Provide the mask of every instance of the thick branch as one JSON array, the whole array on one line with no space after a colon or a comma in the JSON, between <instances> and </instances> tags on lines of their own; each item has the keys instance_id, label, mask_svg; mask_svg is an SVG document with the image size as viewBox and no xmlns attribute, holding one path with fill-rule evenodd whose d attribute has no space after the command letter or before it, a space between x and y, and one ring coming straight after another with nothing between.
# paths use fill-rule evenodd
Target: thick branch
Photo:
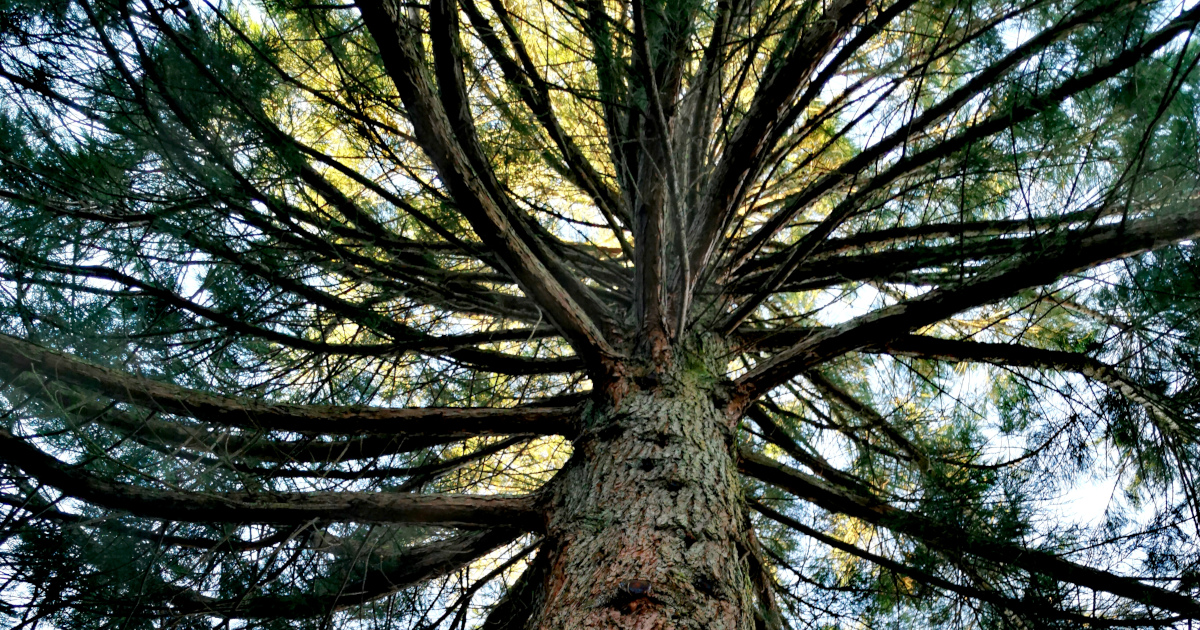
<instances>
[{"instance_id":1,"label":"thick branch","mask_svg":"<svg viewBox=\"0 0 1200 630\"><path fill-rule=\"evenodd\" d=\"M66 416L68 425L79 426L92 422L113 430L151 448L176 456L189 457L177 450L211 453L225 463L248 460L289 463L337 463L346 461L375 458L416 451L433 446L466 439L466 435L437 435L371 434L343 440L311 439L279 439L263 435L208 430L197 426L155 419L152 413L143 418L125 412L72 389L57 381L31 383L19 380L13 384L28 394L46 401L52 409ZM308 471L306 476L320 476L319 471ZM10 376L0 368L0 375Z\"/></svg>"},{"instance_id":2,"label":"thick branch","mask_svg":"<svg viewBox=\"0 0 1200 630\"><path fill-rule=\"evenodd\" d=\"M302 297L325 306L335 312L365 326L369 323L381 331L396 337L393 342L372 344L331 343L294 336L266 327L248 323L227 313L210 308L143 280L101 265L66 265L43 260L0 245L0 258L21 266L59 274L114 281L136 290L131 296L155 299L222 326L230 332L253 336L295 349L314 353L356 356L387 356L416 351L427 356L444 358L476 369L512 375L552 374L576 371L585 366L578 357L539 358L516 355L470 347L477 344L505 341L524 341L556 336L554 329L548 327L436 336L423 333L407 325L393 321L364 307L342 300L307 287L300 289ZM302 284L275 274L264 278L290 291ZM27 277L26 282L45 284L52 282ZM96 290L84 285L71 287L80 291Z\"/></svg>"},{"instance_id":3,"label":"thick branch","mask_svg":"<svg viewBox=\"0 0 1200 630\"><path fill-rule=\"evenodd\" d=\"M988 261L1040 250L1044 244L1043 238L1035 236L1027 238L1000 239L996 238L972 242L926 247L919 246L885 251L851 255L813 257L793 269L788 276L775 285L773 292L792 292L818 289L849 282L875 280L895 280L903 282L907 275L918 270L949 270L969 275L972 270L980 268L979 261ZM770 277L772 269L765 268L745 275L730 285L728 291L733 295L752 295L760 292L763 285Z\"/></svg>"},{"instance_id":4,"label":"thick branch","mask_svg":"<svg viewBox=\"0 0 1200 630\"><path fill-rule=\"evenodd\" d=\"M497 63L506 81L520 97L557 147L571 179L580 189L592 196L626 256L632 260L633 252L623 235L619 220L624 220L619 194L611 188L583 153L576 142L563 128L554 112L546 81L542 78L504 7L498 2L490 3L520 61L520 65L510 56L488 20L479 10L474 0L463 0L462 7L483 42Z\"/></svg>"},{"instance_id":5,"label":"thick branch","mask_svg":"<svg viewBox=\"0 0 1200 630\"><path fill-rule=\"evenodd\" d=\"M636 272L634 295L640 335L646 341L643 349L656 364L665 363L669 342L667 315L667 205L672 202L676 193L669 184L666 171L674 167L668 147L669 138L662 120L653 114L662 110L661 96L654 81L655 69L646 30L646 18L643 1L631 2L634 26L632 74L645 94L645 103L637 113L646 121L639 128L636 146L638 168L633 198L635 253L634 265Z\"/></svg>"},{"instance_id":6,"label":"thick branch","mask_svg":"<svg viewBox=\"0 0 1200 630\"><path fill-rule=\"evenodd\" d=\"M1200 619L1200 603L1185 595L1142 583L1135 579L1077 564L1049 552L1031 549L1012 543L985 538L977 534L890 506L876 497L839 488L810 475L778 463L762 455L743 450L739 466L745 474L788 491L828 511L847 515L916 539L933 548L965 552L985 559L1010 565L1094 590L1111 593L1146 605L1171 611L1192 618Z\"/></svg>"},{"instance_id":7,"label":"thick branch","mask_svg":"<svg viewBox=\"0 0 1200 630\"><path fill-rule=\"evenodd\" d=\"M614 370L616 353L584 307L599 304L591 291L568 273L554 273L546 267L550 262L530 248L535 238L527 233L520 219L510 216L504 204L492 197L455 138L449 121L435 96L425 66L423 50L416 38L416 27L410 24L400 5L389 0L362 0L358 4L368 29L377 45L385 67L396 86L421 145L434 164L460 210L489 249L498 253L504 266L525 292L547 311L549 318L571 341L577 352L595 366L601 376Z\"/></svg>"},{"instance_id":8,"label":"thick branch","mask_svg":"<svg viewBox=\"0 0 1200 630\"><path fill-rule=\"evenodd\" d=\"M1179 414L1163 396L1147 389L1114 367L1094 358L1078 353L1037 348L1019 345L942 339L916 335L907 335L882 344L879 351L894 355L951 362L982 362L1015 367L1027 367L1077 373L1107 386L1139 405L1166 424L1176 435L1180 435Z\"/></svg>"},{"instance_id":9,"label":"thick branch","mask_svg":"<svg viewBox=\"0 0 1200 630\"><path fill-rule=\"evenodd\" d=\"M980 362L1012 367L1023 367L1076 373L1107 386L1144 408L1164 423L1164 427L1180 434L1180 413L1167 398L1145 387L1116 367L1083 354L1011 344L944 339L912 334L900 336L877 345L861 348L862 352L959 363L966 362ZM738 329L737 336L758 350L785 350L826 329L815 327L788 329ZM751 407L750 416L756 418Z\"/></svg>"},{"instance_id":10,"label":"thick branch","mask_svg":"<svg viewBox=\"0 0 1200 630\"><path fill-rule=\"evenodd\" d=\"M196 493L148 488L100 479L58 460L5 430L0 430L0 459L22 470L41 483L54 488L71 497L108 509L124 511L139 517L206 523L225 522L234 523L299 524L314 520L377 523L419 523L452 526L512 526L535 532L542 526L534 497L356 492L269 493L265 492Z\"/></svg>"},{"instance_id":11,"label":"thick branch","mask_svg":"<svg viewBox=\"0 0 1200 630\"><path fill-rule=\"evenodd\" d=\"M237 470L262 478L293 478L355 480L359 479L409 477L400 488L405 490L419 487L440 476L468 465L517 445L531 441L531 436L516 435L506 438L459 456L422 465L398 467L384 467L366 466L351 470L320 468L301 469L288 467L258 468L235 466Z\"/></svg>"},{"instance_id":12,"label":"thick branch","mask_svg":"<svg viewBox=\"0 0 1200 630\"><path fill-rule=\"evenodd\" d=\"M109 532L141 540L151 541L156 544L192 549L199 549L216 552L239 552L256 550L282 543L296 535L298 527L291 527L280 529L269 535L253 540L245 540L231 536L221 539L174 535L131 527L112 519L101 520L94 517L63 512L40 500L30 497L19 498L0 494L0 503L30 513L30 518L50 520L85 527L94 527Z\"/></svg>"},{"instance_id":13,"label":"thick branch","mask_svg":"<svg viewBox=\"0 0 1200 630\"><path fill-rule=\"evenodd\" d=\"M0 361L8 372L35 372L65 383L95 390L115 400L191 417L210 423L241 428L336 434L359 434L370 433L414 437L463 437L492 434L570 434L574 407L516 408L385 408L274 404L244 398L224 397L181 387L90 364L9 336L0 335Z\"/></svg>"},{"instance_id":14,"label":"thick branch","mask_svg":"<svg viewBox=\"0 0 1200 630\"><path fill-rule=\"evenodd\" d=\"M881 309L818 332L753 369L737 381L730 410L735 417L756 397L805 370L847 352L877 345L970 308L1003 299L1027 288L1049 284L1066 275L1088 269L1106 262L1154 250L1200 235L1200 212L1193 211L1089 230L1071 231L1046 244L1046 252L1013 261L958 287L931 291L917 298Z\"/></svg>"},{"instance_id":15,"label":"thick branch","mask_svg":"<svg viewBox=\"0 0 1200 630\"><path fill-rule=\"evenodd\" d=\"M894 227L859 233L848 237L827 239L813 253L813 257L829 257L861 250L917 241L948 239L952 238L956 240L1011 235L1027 235L1050 229L1061 229L1072 226L1088 225L1110 216L1122 216L1127 219L1143 217L1130 215L1131 209L1125 204L1108 204L1076 211L1063 215L1036 218L946 222ZM782 262L785 255L781 253L767 258L760 265L753 261L744 266L737 276L764 267L770 267Z\"/></svg>"},{"instance_id":16,"label":"thick branch","mask_svg":"<svg viewBox=\"0 0 1200 630\"><path fill-rule=\"evenodd\" d=\"M744 195L747 187L761 165L762 156L771 149L767 141L773 138L776 127L786 119L790 104L834 45L845 35L852 25L872 4L869 0L839 0L829 4L820 17L811 24L785 57L780 56L781 63L760 86L745 117L738 126L713 174L711 183L703 198L703 205L690 231L693 240L690 252L691 267L698 278L703 272L728 218Z\"/></svg>"},{"instance_id":17,"label":"thick branch","mask_svg":"<svg viewBox=\"0 0 1200 630\"><path fill-rule=\"evenodd\" d=\"M904 157L862 185L850 196L835 207L822 222L789 248L788 258L762 291L743 303L731 318L727 328L732 329L750 313L753 307L770 293L835 229L857 209L859 202L907 173L1033 117L1070 96L1100 84L1134 65L1167 44L1182 32L1195 27L1200 8L1192 8L1135 46L1087 72L1072 77L1024 103L994 114L954 136L927 148ZM872 163L908 141L912 136L928 127L994 84L995 80L1040 50L1115 7L1102 6L1077 13L1032 38L981 72L945 99L813 184L791 201L786 209L776 214L748 239L733 257L732 269L741 265L795 215L814 201L859 173Z\"/></svg>"},{"instance_id":18,"label":"thick branch","mask_svg":"<svg viewBox=\"0 0 1200 630\"><path fill-rule=\"evenodd\" d=\"M961 585L936 575L860 548L812 528L755 500L750 500L748 506L766 517L795 530L828 546L870 562L884 569L911 577L926 584L961 595L1000 606L1006 609L1015 609L1045 617L1066 619L1089 626L1104 627L1167 625L1179 621L1183 617L1174 617L1166 619L1107 619L1070 612L1028 601L1016 600L991 591Z\"/></svg>"},{"instance_id":19,"label":"thick branch","mask_svg":"<svg viewBox=\"0 0 1200 630\"><path fill-rule=\"evenodd\" d=\"M207 614L230 618L304 619L318 616L368 602L423 582L453 573L474 560L518 538L522 533L517 529L490 529L409 548L396 555L369 563L366 567L350 567L351 575L333 577L316 584L312 590L298 596L259 596L223 600L200 595L190 591L173 597L171 612L178 614Z\"/></svg>"}]
</instances>

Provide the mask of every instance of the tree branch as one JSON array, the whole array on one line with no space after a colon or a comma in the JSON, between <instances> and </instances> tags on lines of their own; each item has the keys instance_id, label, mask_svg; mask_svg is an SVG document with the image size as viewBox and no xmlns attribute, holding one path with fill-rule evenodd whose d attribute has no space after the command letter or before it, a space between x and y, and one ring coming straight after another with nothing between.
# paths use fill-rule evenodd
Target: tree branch
<instances>
[{"instance_id":1,"label":"tree branch","mask_svg":"<svg viewBox=\"0 0 1200 630\"><path fill-rule=\"evenodd\" d=\"M454 335L429 335L356 305L307 287L300 288L301 283L289 280L281 281L276 273L263 279L273 279L285 289L298 289L304 297L322 304L340 315L345 316L365 326L374 323L372 327L396 336L393 342L373 344L331 343L298 337L249 323L225 313L200 304L143 280L101 265L65 265L44 260L0 245L0 258L21 266L59 274L115 281L138 291L136 296L153 298L225 327L228 331L257 337L294 349L316 353L356 356L390 356L414 350L427 356L445 358L476 369L511 375L551 374L575 371L584 368L583 362L577 357L542 358L528 357L469 347L475 344L503 341L519 341L552 337L553 328L506 330ZM39 280L31 278L26 281L41 284ZM89 290L85 285L77 290Z\"/></svg>"},{"instance_id":2,"label":"tree branch","mask_svg":"<svg viewBox=\"0 0 1200 630\"><path fill-rule=\"evenodd\" d=\"M520 97L558 148L561 157L573 182L583 191L593 197L598 208L604 217L627 258L633 260L633 250L624 237L623 228L619 221L627 221L627 214L623 211L619 194L605 183L601 175L583 153L572 136L566 133L554 112L546 81L540 75L504 6L498 2L489 3L520 61L520 65L510 56L488 20L479 10L474 0L463 0L463 10L500 69L506 81Z\"/></svg>"},{"instance_id":3,"label":"tree branch","mask_svg":"<svg viewBox=\"0 0 1200 630\"><path fill-rule=\"evenodd\" d=\"M199 549L214 552L231 552L236 553L261 549L282 543L296 535L298 527L282 528L269 535L253 540L244 540L231 536L221 539L174 535L131 527L111 519L105 520L60 511L42 501L35 500L31 497L19 498L0 494L0 503L27 512L34 519L43 519L72 524L77 526L98 528L108 532L151 542L156 544L191 549Z\"/></svg>"},{"instance_id":4,"label":"tree branch","mask_svg":"<svg viewBox=\"0 0 1200 630\"><path fill-rule=\"evenodd\" d=\"M697 278L702 274L729 218L745 194L748 185L761 166L762 157L771 149L768 142L777 126L784 121L788 111L787 104L794 99L827 54L847 32L851 26L872 4L871 0L837 0L828 4L821 16L812 23L784 58L780 53L780 65L769 70L770 74L760 85L745 116L736 129L712 176L711 183L702 198L703 203L690 227L689 234L692 240L690 267Z\"/></svg>"},{"instance_id":5,"label":"tree branch","mask_svg":"<svg viewBox=\"0 0 1200 630\"><path fill-rule=\"evenodd\" d=\"M828 511L847 515L913 538L934 548L967 552L985 559L1010 565L1094 590L1106 592L1150 606L1167 610L1195 619L1200 619L1200 603L1185 595L1142 583L1136 579L1114 574L1071 562L1055 554L981 536L958 527L940 523L923 516L898 509L873 496L841 489L810 475L778 463L762 455L743 450L739 465L743 473L792 493Z\"/></svg>"},{"instance_id":6,"label":"tree branch","mask_svg":"<svg viewBox=\"0 0 1200 630\"><path fill-rule=\"evenodd\" d=\"M237 619L301 619L315 617L362 604L387 596L425 581L451 574L476 559L517 539L522 533L517 529L488 529L409 548L398 554L360 566L346 568L350 575L334 576L319 583L312 590L296 596L282 596L264 595L228 600L214 598L187 591L171 598L169 613L187 615L204 614Z\"/></svg>"},{"instance_id":7,"label":"tree branch","mask_svg":"<svg viewBox=\"0 0 1200 630\"><path fill-rule=\"evenodd\" d=\"M498 254L505 268L527 294L546 310L550 319L572 343L578 353L594 367L599 377L615 372L617 355L584 305L595 308L598 302L590 290L566 271L551 272L544 251L534 252L535 238L528 233L520 218L511 216L503 202L492 197L454 136L451 124L436 98L426 70L422 46L416 39L419 35L399 5L389 0L361 0L357 3L369 31L377 45L385 67L396 86L421 145L434 164L460 210L486 245Z\"/></svg>"},{"instance_id":8,"label":"tree branch","mask_svg":"<svg viewBox=\"0 0 1200 630\"><path fill-rule=\"evenodd\" d=\"M23 439L0 428L0 460L21 469L42 484L52 487L71 497L108 509L124 511L139 517L203 523L254 523L294 525L314 520L371 523L420 523L456 527L505 526L522 528L526 531L538 531L543 526L535 496L483 496L366 492L311 492L289 493L257 492L187 492L157 489L99 479L44 453Z\"/></svg>"},{"instance_id":9,"label":"tree branch","mask_svg":"<svg viewBox=\"0 0 1200 630\"><path fill-rule=\"evenodd\" d=\"M850 488L866 488L866 483L833 466L821 456L804 449L762 408L760 403L749 408L746 415L760 427L763 439L778 447L795 460L808 468L821 477L839 485Z\"/></svg>"},{"instance_id":10,"label":"tree branch","mask_svg":"<svg viewBox=\"0 0 1200 630\"><path fill-rule=\"evenodd\" d=\"M928 572L868 551L807 526L797 520L779 512L756 500L751 499L747 502L752 509L767 517L826 545L872 563L884 569L907 576L926 584L961 595L993 604L1009 610L1019 610L1047 617L1069 620L1090 627L1134 627L1168 625L1184 619L1184 617L1174 617L1163 619L1110 619L1071 612L1029 601L1018 600L990 591L961 585Z\"/></svg>"},{"instance_id":11,"label":"tree branch","mask_svg":"<svg viewBox=\"0 0 1200 630\"><path fill-rule=\"evenodd\" d=\"M817 370L807 370L803 376L829 399L846 408L864 420L873 428L877 429L911 458L922 472L927 472L931 469L928 456L915 444L905 436L875 409L859 400L827 378Z\"/></svg>"},{"instance_id":12,"label":"tree branch","mask_svg":"<svg viewBox=\"0 0 1200 630\"><path fill-rule=\"evenodd\" d=\"M537 554L517 580L497 603L492 607L482 625L480 630L524 630L533 613L538 610L545 597L545 583L553 568L552 563L560 550L558 544L552 540L544 540Z\"/></svg>"},{"instance_id":13,"label":"tree branch","mask_svg":"<svg viewBox=\"0 0 1200 630\"><path fill-rule=\"evenodd\" d=\"M961 149L972 143L1032 118L1045 109L1072 95L1095 86L1129 68L1167 44L1177 35L1195 27L1200 9L1192 8L1138 44L1088 72L1077 75L1025 102L994 114L954 136L923 150L903 157L894 164L862 185L851 195L836 206L820 223L789 248L788 258L755 299L745 301L730 319L727 330L737 326L766 295L775 290L779 283L857 208L859 201L907 173ZM955 92L810 186L748 238L732 258L731 271L740 266L800 211L814 201L856 175L876 160L909 141L913 135L927 128L993 84L995 80L1040 50L1054 43L1075 29L1114 9L1111 4L1076 13L1032 38L975 76Z\"/></svg>"},{"instance_id":14,"label":"tree branch","mask_svg":"<svg viewBox=\"0 0 1200 630\"><path fill-rule=\"evenodd\" d=\"M4 372L34 372L61 382L95 390L114 400L195 418L209 423L240 428L349 435L369 433L414 437L465 437L490 434L570 434L575 407L475 408L386 408L275 404L244 398L225 397L156 381L83 362L63 353L45 349L28 342L0 334L0 361L5 365Z\"/></svg>"},{"instance_id":15,"label":"tree branch","mask_svg":"<svg viewBox=\"0 0 1200 630\"><path fill-rule=\"evenodd\" d=\"M1009 344L942 339L918 335L908 335L883 343L878 350L892 355L951 362L980 362L1015 367L1026 367L1076 373L1103 384L1143 407L1162 422L1175 436L1183 436L1180 414L1166 398L1142 386L1115 367L1084 354Z\"/></svg>"},{"instance_id":16,"label":"tree branch","mask_svg":"<svg viewBox=\"0 0 1200 630\"><path fill-rule=\"evenodd\" d=\"M816 333L754 368L737 380L730 407L731 417L738 417L750 401L808 368L848 352L880 344L970 308L1005 298L1027 288L1050 284L1065 275L1085 270L1110 261L1154 250L1200 235L1200 212L1192 211L1085 230L1069 231L1046 243L1046 251L1004 264L958 287L933 290L917 298L886 307Z\"/></svg>"}]
</instances>

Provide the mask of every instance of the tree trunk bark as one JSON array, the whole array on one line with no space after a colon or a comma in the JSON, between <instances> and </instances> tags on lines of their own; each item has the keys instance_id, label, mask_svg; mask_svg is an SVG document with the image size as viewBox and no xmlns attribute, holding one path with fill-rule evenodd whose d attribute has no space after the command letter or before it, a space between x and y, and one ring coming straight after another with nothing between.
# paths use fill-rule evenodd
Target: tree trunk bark
<instances>
[{"instance_id":1,"label":"tree trunk bark","mask_svg":"<svg viewBox=\"0 0 1200 630\"><path fill-rule=\"evenodd\" d=\"M755 598L746 549L750 549L741 488L737 480L732 437L723 415L714 404L705 371L695 370L650 389L629 394L615 406L589 410L584 434L576 443L576 452L554 491L548 527L547 566L535 610L525 627L549 630L585 628L750 630L755 627Z\"/></svg>"}]
</instances>

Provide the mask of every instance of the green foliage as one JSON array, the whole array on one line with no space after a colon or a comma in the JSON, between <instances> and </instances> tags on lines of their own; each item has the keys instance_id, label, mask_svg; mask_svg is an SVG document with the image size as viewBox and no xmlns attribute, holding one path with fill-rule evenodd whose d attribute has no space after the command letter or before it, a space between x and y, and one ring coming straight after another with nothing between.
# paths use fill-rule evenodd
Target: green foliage
<instances>
[{"instance_id":1,"label":"green foliage","mask_svg":"<svg viewBox=\"0 0 1200 630\"><path fill-rule=\"evenodd\" d=\"M233 3L94 0L0 0L0 332L123 374L244 401L341 408L577 405L600 419L620 392L660 388L671 369L743 421L729 444L794 467L836 491L922 519L914 530L871 523L746 475L745 495L857 550L852 553L760 515L751 518L780 614L794 627L1061 628L1085 622L1162 625L1168 609L958 548L933 534L950 530L980 544L1044 551L1175 592L1196 594L1200 383L1200 260L1188 235L1169 231L1195 217L1200 180L1200 53L1192 20L1148 48L1138 48L1190 7L1165 2L954 0L868 5L840 25L828 2L452 2L453 29L439 31L430 4L394 3L399 31L411 34L426 95L398 88L397 55L356 5L292 0ZM184 522L99 506L0 456L0 620L19 628L462 628L478 625L522 571L514 542L438 574L416 587L355 601L356 587L407 568L406 551L460 534L454 527L312 521L293 526ZM585 456L590 436L460 434L431 446L394 434L288 431L228 422L133 391L118 394L54 369L0 366L0 426L83 478L196 498L246 492L265 504L292 492L480 495L542 492ZM932 319L919 320L931 296L972 296L1005 269L1036 275L1042 267L1060 270L1043 282L1013 281ZM477 218L492 212L553 280L550 301L538 299L519 251ZM613 351L586 347L560 312L569 301ZM745 401L754 377L794 358L793 371ZM438 72L438 38L448 34L454 72ZM858 336L840 347L803 344L841 330ZM1121 238L1151 225L1168 234L1130 244ZM665 286L647 294L649 269ZM599 518L590 531L621 526ZM935 352L931 340L962 344Z\"/></svg>"}]
</instances>

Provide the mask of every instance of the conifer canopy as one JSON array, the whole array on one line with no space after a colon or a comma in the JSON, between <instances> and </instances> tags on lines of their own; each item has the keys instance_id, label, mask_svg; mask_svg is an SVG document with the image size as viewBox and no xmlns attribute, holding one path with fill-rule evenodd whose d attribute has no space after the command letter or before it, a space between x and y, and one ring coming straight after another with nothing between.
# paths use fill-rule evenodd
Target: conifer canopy
<instances>
[{"instance_id":1,"label":"conifer canopy","mask_svg":"<svg viewBox=\"0 0 1200 630\"><path fill-rule=\"evenodd\" d=\"M25 629L179 629L942 628L1189 628L1200 619L1200 255L1200 4L1184 0L0 0L0 626Z\"/></svg>"}]
</instances>

